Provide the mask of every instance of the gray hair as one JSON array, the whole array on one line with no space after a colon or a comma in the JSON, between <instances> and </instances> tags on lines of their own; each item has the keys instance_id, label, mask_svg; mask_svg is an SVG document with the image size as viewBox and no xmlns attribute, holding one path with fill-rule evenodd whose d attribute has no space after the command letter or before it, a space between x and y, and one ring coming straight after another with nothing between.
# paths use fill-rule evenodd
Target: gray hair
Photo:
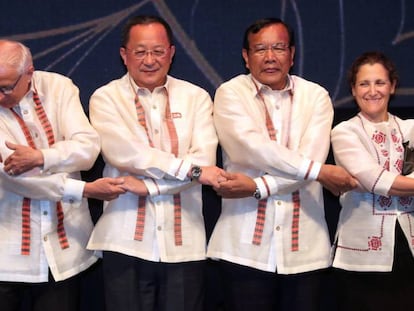
<instances>
[{"instance_id":1,"label":"gray hair","mask_svg":"<svg viewBox=\"0 0 414 311\"><path fill-rule=\"evenodd\" d=\"M0 65L5 66L9 66L14 68L20 73L18 74L23 74L29 67L33 65L32 55L28 47L19 42L10 40L0 39Z\"/></svg>"}]
</instances>

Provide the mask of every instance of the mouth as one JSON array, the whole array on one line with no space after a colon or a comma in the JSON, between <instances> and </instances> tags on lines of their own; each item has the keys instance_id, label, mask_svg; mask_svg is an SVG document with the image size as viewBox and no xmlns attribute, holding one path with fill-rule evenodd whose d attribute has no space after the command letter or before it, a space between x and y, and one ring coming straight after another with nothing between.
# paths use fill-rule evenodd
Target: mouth
<instances>
[{"instance_id":1,"label":"mouth","mask_svg":"<svg viewBox=\"0 0 414 311\"><path fill-rule=\"evenodd\" d=\"M264 71L262 72L269 73L275 73L280 72L280 69L278 68L266 68L262 70Z\"/></svg>"}]
</instances>

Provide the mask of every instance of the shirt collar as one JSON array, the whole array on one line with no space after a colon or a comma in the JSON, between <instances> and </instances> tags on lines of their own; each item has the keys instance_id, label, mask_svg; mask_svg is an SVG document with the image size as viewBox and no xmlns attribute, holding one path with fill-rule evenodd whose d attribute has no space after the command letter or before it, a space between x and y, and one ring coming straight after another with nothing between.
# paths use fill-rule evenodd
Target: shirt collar
<instances>
[{"instance_id":1,"label":"shirt collar","mask_svg":"<svg viewBox=\"0 0 414 311\"><path fill-rule=\"evenodd\" d=\"M288 74L287 77L287 81L286 85L284 89L280 90L280 92L290 92L292 95L294 90L294 85L292 77ZM266 85L261 83L250 74L249 74L250 76L257 88L257 91L262 91L267 90L272 91L270 87Z\"/></svg>"}]
</instances>

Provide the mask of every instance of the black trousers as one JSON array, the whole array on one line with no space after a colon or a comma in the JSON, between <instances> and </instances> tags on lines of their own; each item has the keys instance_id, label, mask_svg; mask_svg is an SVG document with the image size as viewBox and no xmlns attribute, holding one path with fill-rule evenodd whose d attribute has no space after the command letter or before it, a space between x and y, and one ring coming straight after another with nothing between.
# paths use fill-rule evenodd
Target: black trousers
<instances>
[{"instance_id":1,"label":"black trousers","mask_svg":"<svg viewBox=\"0 0 414 311\"><path fill-rule=\"evenodd\" d=\"M395 311L410 310L410 298L414 291L414 259L402 230L397 222L396 228L394 260L392 272L359 272L347 271L339 269L335 269L335 276L337 284L338 310L366 311L391 310Z\"/></svg>"},{"instance_id":2,"label":"black trousers","mask_svg":"<svg viewBox=\"0 0 414 311\"><path fill-rule=\"evenodd\" d=\"M23 305L25 306L25 310L42 311L78 311L80 307L80 277L76 276L60 282L55 282L49 271L49 282L41 283L28 283L6 282L0 282L0 311L19 311Z\"/></svg>"},{"instance_id":3,"label":"black trousers","mask_svg":"<svg viewBox=\"0 0 414 311\"><path fill-rule=\"evenodd\" d=\"M165 263L148 261L118 253L112 252L104 252L103 263L103 270L106 307L106 311L199 311L203 310L205 267L205 261L178 263Z\"/></svg>"},{"instance_id":4,"label":"black trousers","mask_svg":"<svg viewBox=\"0 0 414 311\"><path fill-rule=\"evenodd\" d=\"M218 264L223 287L224 310L229 311L269 311L282 310L297 311L299 310L308 311L312 310L317 311L323 310L321 295L321 289L322 283L328 278L329 270L321 270L299 274L285 275L262 271L255 269L219 260Z\"/></svg>"}]
</instances>

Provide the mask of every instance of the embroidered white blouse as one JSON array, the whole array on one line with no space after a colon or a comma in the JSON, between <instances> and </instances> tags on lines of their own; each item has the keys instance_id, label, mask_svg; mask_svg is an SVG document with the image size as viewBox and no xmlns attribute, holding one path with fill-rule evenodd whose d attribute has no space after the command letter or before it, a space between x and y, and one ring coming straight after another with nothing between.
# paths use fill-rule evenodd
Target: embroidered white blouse
<instances>
[{"instance_id":1,"label":"embroidered white blouse","mask_svg":"<svg viewBox=\"0 0 414 311\"><path fill-rule=\"evenodd\" d=\"M336 126L331 133L332 144L336 163L345 168L358 179L363 189L347 192L340 197L342 208L337 230L336 249L333 266L347 270L356 271L391 271L394 257L394 236L396 221L400 223L412 252L414 248L414 221L413 214L414 210L413 197L388 196L387 194L396 176L401 174L403 162L403 148L402 143L406 141L414 142L414 120L403 120L390 114L387 122L373 123L360 114Z\"/></svg>"},{"instance_id":2,"label":"embroidered white blouse","mask_svg":"<svg viewBox=\"0 0 414 311\"><path fill-rule=\"evenodd\" d=\"M251 75L239 75L219 87L216 93L214 103L214 119L220 143L223 149L224 169L233 172L241 172L254 178L260 187L263 197L268 198L261 245L256 245L252 243L257 217L258 201L252 197L237 199L223 199L222 211L212 235L208 248L208 256L263 270L287 274L303 272L328 267L330 263L330 242L324 215L324 207L321 184L313 180L320 171L313 172L313 178L304 179L311 160L319 164L325 162L329 149L329 137L333 115L332 103L326 90L320 86L296 76L289 76L289 87L280 91L274 91L252 79ZM266 123L265 104L276 130L276 141L271 140ZM300 204L298 214L294 216L295 204L291 193L298 189ZM297 242L298 248L292 247ZM262 101L258 89L263 97Z\"/></svg>"}]
</instances>

